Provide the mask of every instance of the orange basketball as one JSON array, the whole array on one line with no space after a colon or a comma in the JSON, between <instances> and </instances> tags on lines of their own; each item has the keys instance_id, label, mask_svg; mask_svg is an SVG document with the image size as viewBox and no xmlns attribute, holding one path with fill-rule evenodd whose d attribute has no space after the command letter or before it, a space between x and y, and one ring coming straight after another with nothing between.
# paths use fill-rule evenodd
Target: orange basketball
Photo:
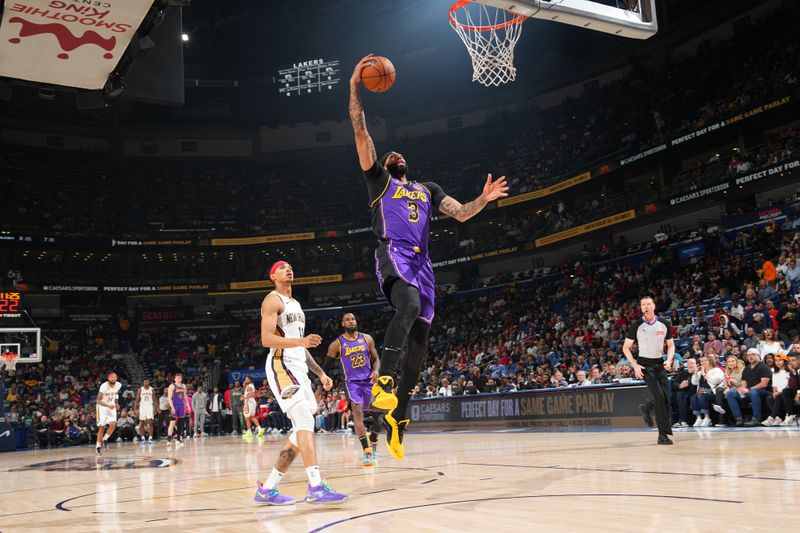
<instances>
[{"instance_id":1,"label":"orange basketball","mask_svg":"<svg viewBox=\"0 0 800 533\"><path fill-rule=\"evenodd\" d=\"M385 57L379 56L373 56L371 64L362 68L362 83L367 90L378 93L387 91L395 83L396 73L395 68L391 61Z\"/></svg>"}]
</instances>

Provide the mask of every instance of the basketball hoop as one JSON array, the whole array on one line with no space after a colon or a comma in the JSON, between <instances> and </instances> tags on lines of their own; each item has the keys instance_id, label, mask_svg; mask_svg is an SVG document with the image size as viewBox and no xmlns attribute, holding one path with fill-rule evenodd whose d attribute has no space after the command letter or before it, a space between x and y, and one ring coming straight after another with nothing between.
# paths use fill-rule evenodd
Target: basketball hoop
<instances>
[{"instance_id":1,"label":"basketball hoop","mask_svg":"<svg viewBox=\"0 0 800 533\"><path fill-rule=\"evenodd\" d=\"M450 24L457 33L469 52L473 68L472 80L487 86L497 86L515 80L516 70L513 64L515 46L521 34L522 24L527 17L498 8L477 3L470 0L459 0L449 9Z\"/></svg>"},{"instance_id":2,"label":"basketball hoop","mask_svg":"<svg viewBox=\"0 0 800 533\"><path fill-rule=\"evenodd\" d=\"M0 355L0 370L2 370L4 366L7 372L16 372L16 365L19 359L19 354L9 351L3 351Z\"/></svg>"}]
</instances>

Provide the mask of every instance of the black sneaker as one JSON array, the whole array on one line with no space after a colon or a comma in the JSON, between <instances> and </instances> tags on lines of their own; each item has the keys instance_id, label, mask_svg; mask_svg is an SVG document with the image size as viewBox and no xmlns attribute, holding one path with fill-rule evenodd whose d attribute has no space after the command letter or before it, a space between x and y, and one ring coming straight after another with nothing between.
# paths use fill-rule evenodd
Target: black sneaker
<instances>
[{"instance_id":1,"label":"black sneaker","mask_svg":"<svg viewBox=\"0 0 800 533\"><path fill-rule=\"evenodd\" d=\"M651 428L655 426L655 424L652 416L651 411L647 404L639 404L639 409L643 417L644 422Z\"/></svg>"},{"instance_id":2,"label":"black sneaker","mask_svg":"<svg viewBox=\"0 0 800 533\"><path fill-rule=\"evenodd\" d=\"M672 445L673 441L666 435L660 435L658 439L657 444L662 445Z\"/></svg>"},{"instance_id":3,"label":"black sneaker","mask_svg":"<svg viewBox=\"0 0 800 533\"><path fill-rule=\"evenodd\" d=\"M736 418L735 425L737 427L742 427L744 424L744 422L742 418Z\"/></svg>"}]
</instances>

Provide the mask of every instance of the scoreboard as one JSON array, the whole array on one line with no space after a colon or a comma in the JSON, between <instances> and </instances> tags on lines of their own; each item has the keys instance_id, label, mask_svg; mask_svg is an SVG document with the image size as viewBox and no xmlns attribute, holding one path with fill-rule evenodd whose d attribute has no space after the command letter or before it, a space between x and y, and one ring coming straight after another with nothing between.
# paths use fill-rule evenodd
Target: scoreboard
<instances>
[{"instance_id":1,"label":"scoreboard","mask_svg":"<svg viewBox=\"0 0 800 533\"><path fill-rule=\"evenodd\" d=\"M338 60L315 59L295 63L289 68L279 70L276 80L280 94L288 96L313 93L331 89L341 81L339 76L340 70Z\"/></svg>"},{"instance_id":2,"label":"scoreboard","mask_svg":"<svg viewBox=\"0 0 800 533\"><path fill-rule=\"evenodd\" d=\"M17 318L21 317L22 308L21 305L21 292L0 292L0 318Z\"/></svg>"}]
</instances>

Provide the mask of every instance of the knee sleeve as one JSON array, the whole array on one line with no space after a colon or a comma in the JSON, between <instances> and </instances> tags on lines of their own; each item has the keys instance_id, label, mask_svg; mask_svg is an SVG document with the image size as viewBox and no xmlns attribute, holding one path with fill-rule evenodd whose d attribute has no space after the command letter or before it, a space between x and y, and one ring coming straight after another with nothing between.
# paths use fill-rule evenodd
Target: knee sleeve
<instances>
[{"instance_id":1,"label":"knee sleeve","mask_svg":"<svg viewBox=\"0 0 800 533\"><path fill-rule=\"evenodd\" d=\"M293 436L295 431L307 431L314 432L314 418L305 401L297 401L287 410L287 414L291 421L294 429ZM296 441L292 443L296 445Z\"/></svg>"}]
</instances>

